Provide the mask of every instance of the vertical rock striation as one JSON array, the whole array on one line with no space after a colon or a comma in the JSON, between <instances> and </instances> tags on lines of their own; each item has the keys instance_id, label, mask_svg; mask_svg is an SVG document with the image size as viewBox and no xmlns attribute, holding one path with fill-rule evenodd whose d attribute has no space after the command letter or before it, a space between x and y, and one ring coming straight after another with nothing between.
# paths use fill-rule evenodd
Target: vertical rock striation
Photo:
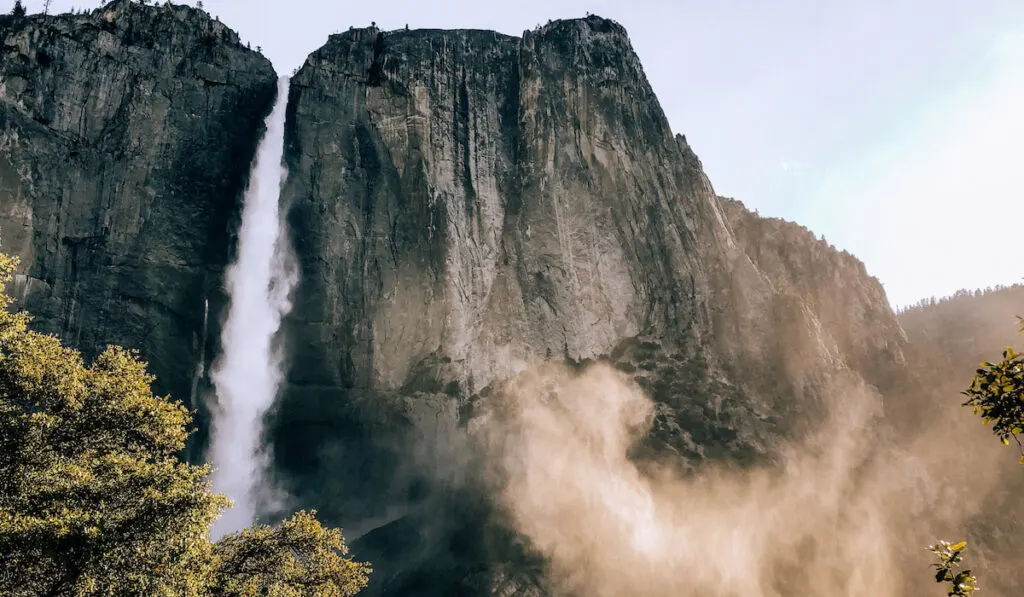
<instances>
[{"instance_id":1,"label":"vertical rock striation","mask_svg":"<svg viewBox=\"0 0 1024 597\"><path fill-rule=\"evenodd\" d=\"M1 19L0 28L0 250L22 258L16 291L21 305L35 314L35 325L92 355L109 342L138 348L158 378L158 390L188 401L207 340L217 338L216 329L204 330L205 300L211 303L210 327L217 328L222 290L222 270L227 261L241 194L264 116L273 98L276 77L268 60L242 46L236 34L201 11L182 6L150 6L119 0L86 14Z\"/></svg>"},{"instance_id":2,"label":"vertical rock striation","mask_svg":"<svg viewBox=\"0 0 1024 597\"><path fill-rule=\"evenodd\" d=\"M722 456L746 463L768 452L773 437L800 431L793 421L821 408L823 383L849 365L865 373L898 366L903 337L877 284L856 261L839 256L794 226L766 224L716 195L684 137L673 135L622 26L600 17L555 22L517 38L484 31L383 31L367 27L332 36L293 77L286 136L289 177L283 192L302 273L290 326L292 364L274 432L278 464L298 494L341 520L380 552L378 590L388 592L464 590L472 575L462 568L443 579L445 565L464 566L482 556L463 530L436 531L441 509L434 500L452 502L461 458L457 429L480 397L537 361L553 359L578 364L601 358L632 374L659 401L651 449L676 452L689 462ZM402 576L419 565L417 558L431 558L432 577ZM866 326L858 332L842 326L848 313ZM426 543L402 553L411 531Z\"/></svg>"},{"instance_id":3,"label":"vertical rock striation","mask_svg":"<svg viewBox=\"0 0 1024 597\"><path fill-rule=\"evenodd\" d=\"M736 240L755 265L771 282L776 291L801 298L815 314L827 332L836 342L839 350L848 364L872 380L882 379L904 361L903 347L907 340L887 301L884 290L878 280L867 273L863 263L846 251L839 251L802 226L776 218L765 218L749 212L740 201L720 197L720 203Z\"/></svg>"},{"instance_id":4,"label":"vertical rock striation","mask_svg":"<svg viewBox=\"0 0 1024 597\"><path fill-rule=\"evenodd\" d=\"M588 359L611 353L622 340L639 336L658 337L667 350L694 353L697 346L714 345L728 351L749 351L747 323L753 323L773 299L770 281L761 275L735 242L700 164L682 137L674 137L622 28L612 21L592 18L554 23L519 39L482 31L421 31L386 33L370 28L333 36L295 76L290 108L288 196L293 202L291 217L304 272L295 335L318 340L296 348L294 383L333 388L360 387L395 391L423 378L460 383L459 393L469 395L541 358Z\"/></svg>"}]
</instances>

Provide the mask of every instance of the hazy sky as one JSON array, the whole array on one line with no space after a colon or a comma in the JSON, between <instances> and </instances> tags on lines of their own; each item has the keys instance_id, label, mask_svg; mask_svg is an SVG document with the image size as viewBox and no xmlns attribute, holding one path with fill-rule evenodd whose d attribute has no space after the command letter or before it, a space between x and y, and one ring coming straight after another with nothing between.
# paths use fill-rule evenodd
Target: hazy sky
<instances>
[{"instance_id":1,"label":"hazy sky","mask_svg":"<svg viewBox=\"0 0 1024 597\"><path fill-rule=\"evenodd\" d=\"M348 2L321 0L205 0L205 8L262 48L281 73L289 73L332 32L375 22L382 28L485 28L515 35L549 19L579 17L590 11L625 25L675 132L684 133L701 158L719 194L735 197L761 213L797 221L864 260L870 272L881 279L894 305L958 290L1021 281L1024 268L1024 0L757 0L708 2L704 0L522 0L495 3L478 0L384 0ZM51 13L100 3L77 0L52 0ZM29 11L41 10L43 0L27 0ZM0 8L11 9L12 0L0 0Z\"/></svg>"}]
</instances>

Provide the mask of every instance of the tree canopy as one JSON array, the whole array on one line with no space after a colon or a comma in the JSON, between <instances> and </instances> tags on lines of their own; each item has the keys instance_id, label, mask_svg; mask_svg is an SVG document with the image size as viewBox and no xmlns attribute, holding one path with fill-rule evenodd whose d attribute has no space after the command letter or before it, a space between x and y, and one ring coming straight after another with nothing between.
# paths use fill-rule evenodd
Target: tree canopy
<instances>
[{"instance_id":1,"label":"tree canopy","mask_svg":"<svg viewBox=\"0 0 1024 597\"><path fill-rule=\"evenodd\" d=\"M340 531L321 526L313 513L301 512L276 527L260 525L211 543L208 529L229 500L210 491L209 467L184 463L177 457L190 432L191 414L179 403L152 394L153 378L135 352L111 345L89 365L76 350L63 346L57 338L29 330L29 315L9 312L11 299L0 290L0 480L0 595L274 596L353 596L366 585L369 567L350 558ZM17 262L0 254L0 287L11 279Z\"/></svg>"},{"instance_id":2,"label":"tree canopy","mask_svg":"<svg viewBox=\"0 0 1024 597\"><path fill-rule=\"evenodd\" d=\"M992 424L993 433L1007 446L1014 442L1022 452L1019 463L1024 464L1024 442L1021 438L1024 433L1024 356L1009 346L1003 353L1003 359L997 363L981 362L968 388L962 394L968 397L961 406L973 408L974 415L981 416L985 425ZM932 565L936 570L935 582L948 584L947 593L948 597L965 597L978 590L976 578L969 569L957 570L963 566L963 554L968 544L964 541L952 544L944 540L928 547L936 555L938 562ZM1019 318L1022 326L1020 330L1024 334L1024 318Z\"/></svg>"},{"instance_id":3,"label":"tree canopy","mask_svg":"<svg viewBox=\"0 0 1024 597\"><path fill-rule=\"evenodd\" d=\"M963 406L972 407L975 415L980 415L986 425L991 424L993 432L1006 446L1013 442L1023 451L1019 462L1024 465L1024 442L1021 438L1024 433L1024 354L1016 353L1012 347L1008 347L1003 353L1003 359L998 362L983 362L977 370L969 388L962 393L968 397ZM1022 320L1021 332L1024 332L1024 320Z\"/></svg>"}]
</instances>

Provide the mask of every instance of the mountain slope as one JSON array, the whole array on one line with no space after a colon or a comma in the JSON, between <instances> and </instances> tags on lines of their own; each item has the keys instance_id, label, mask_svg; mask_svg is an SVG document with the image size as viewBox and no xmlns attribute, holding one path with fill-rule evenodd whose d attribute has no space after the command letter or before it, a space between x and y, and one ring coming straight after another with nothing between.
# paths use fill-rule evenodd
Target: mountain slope
<instances>
[{"instance_id":1,"label":"mountain slope","mask_svg":"<svg viewBox=\"0 0 1024 597\"><path fill-rule=\"evenodd\" d=\"M907 356L909 365L901 395L905 402L892 410L890 420L902 429L923 428L932 430L931 441L936 444L947 443L953 446L949 467L957 469L957 462L963 463L964 485L977 488L983 498L980 503L959 504L955 501L945 502L944 507L960 507L973 513L972 519L954 532L968 538L974 546L971 563L985 582L985 591L1008 595L1018 594L1024 584L1024 572L1018 564L1018 538L1024 530L1024 513L1020 506L1020 497L1024 492L1024 469L1015 463L1019 454L1011 447L1003 447L978 418L959 406L965 398L960 393L967 388L979 362L999 360L1005 347L1024 348L1024 336L1019 333L1019 316L1024 315L1024 285L1015 285L988 291L963 292L936 302L907 309L899 313L899 320L908 337Z\"/></svg>"}]
</instances>

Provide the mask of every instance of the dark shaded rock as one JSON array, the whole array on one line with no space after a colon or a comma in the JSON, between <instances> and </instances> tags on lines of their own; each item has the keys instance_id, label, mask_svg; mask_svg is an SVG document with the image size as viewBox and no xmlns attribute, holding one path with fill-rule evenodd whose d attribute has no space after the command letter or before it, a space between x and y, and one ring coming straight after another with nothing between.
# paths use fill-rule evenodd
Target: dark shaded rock
<instances>
[{"instance_id":1,"label":"dark shaded rock","mask_svg":"<svg viewBox=\"0 0 1024 597\"><path fill-rule=\"evenodd\" d=\"M15 293L20 305L34 313L36 329L54 333L90 357L109 343L138 348L157 376L157 390L188 402L203 355L214 355L222 294L222 270L228 260L241 197L264 115L272 102L276 78L269 61L242 47L236 34L201 11L182 6L150 6L119 0L85 15L37 16L0 22L0 250L22 258ZM204 328L205 301L209 300L210 318Z\"/></svg>"},{"instance_id":2,"label":"dark shaded rock","mask_svg":"<svg viewBox=\"0 0 1024 597\"><path fill-rule=\"evenodd\" d=\"M295 76L288 141L291 173L285 194L295 202L290 213L304 276L298 300L296 337L333 338L339 351L326 363L315 341L294 359L304 364L293 373L293 382L388 389L402 387L423 359L441 359L441 378L464 381L467 394L519 370L528 359L548 353L580 359L609 352L620 339L648 330L671 335L673 344L686 344L705 310L694 290L700 272L695 206L671 203L672 196L706 184L699 172L681 168L678 149L620 26L598 19L564 22L519 39L478 31L418 31L387 34L369 28L333 37Z\"/></svg>"}]
</instances>

